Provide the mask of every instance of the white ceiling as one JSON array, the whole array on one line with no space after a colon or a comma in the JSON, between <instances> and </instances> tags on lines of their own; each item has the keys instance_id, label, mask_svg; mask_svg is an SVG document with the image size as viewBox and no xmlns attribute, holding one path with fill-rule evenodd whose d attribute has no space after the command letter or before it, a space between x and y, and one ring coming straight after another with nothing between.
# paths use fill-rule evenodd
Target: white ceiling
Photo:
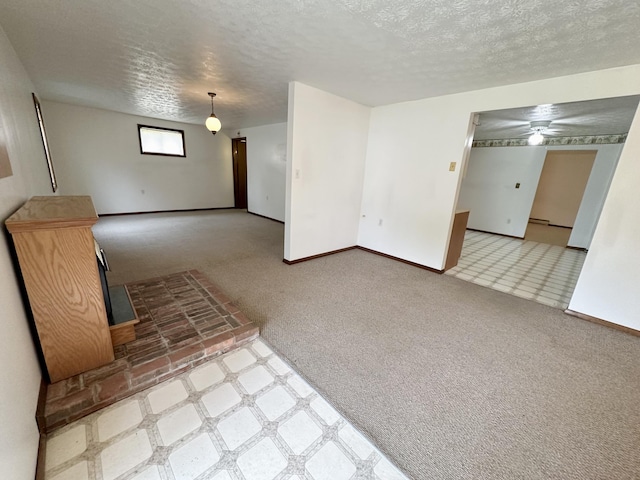
<instances>
[{"instance_id":1,"label":"white ceiling","mask_svg":"<svg viewBox=\"0 0 640 480\"><path fill-rule=\"evenodd\" d=\"M534 106L481 113L474 135L474 140L508 139L528 136L532 134L530 121L552 121L544 133L553 136L580 136L621 134L628 133L632 121L640 100L640 96L622 97L589 101Z\"/></svg>"},{"instance_id":2,"label":"white ceiling","mask_svg":"<svg viewBox=\"0 0 640 480\"><path fill-rule=\"evenodd\" d=\"M288 81L296 80L371 106L624 65L640 63L640 3L628 0L281 0L266 2L239 0L1 0L0 23L20 57L42 98L171 120L199 123L211 112L207 91L217 91L216 112L227 129L286 121Z\"/></svg>"}]
</instances>

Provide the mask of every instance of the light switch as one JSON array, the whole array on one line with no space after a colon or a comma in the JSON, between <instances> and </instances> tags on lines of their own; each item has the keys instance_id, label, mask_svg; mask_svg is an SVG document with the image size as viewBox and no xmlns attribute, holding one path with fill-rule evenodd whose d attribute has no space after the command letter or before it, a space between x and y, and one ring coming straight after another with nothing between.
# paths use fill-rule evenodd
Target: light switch
<instances>
[{"instance_id":1,"label":"light switch","mask_svg":"<svg viewBox=\"0 0 640 480\"><path fill-rule=\"evenodd\" d=\"M456 166L456 162L450 162L449 172L450 171L455 171Z\"/></svg>"},{"instance_id":2,"label":"light switch","mask_svg":"<svg viewBox=\"0 0 640 480\"><path fill-rule=\"evenodd\" d=\"M515 188L518 189L520 188L520 183L518 183L520 182L516 183Z\"/></svg>"}]
</instances>

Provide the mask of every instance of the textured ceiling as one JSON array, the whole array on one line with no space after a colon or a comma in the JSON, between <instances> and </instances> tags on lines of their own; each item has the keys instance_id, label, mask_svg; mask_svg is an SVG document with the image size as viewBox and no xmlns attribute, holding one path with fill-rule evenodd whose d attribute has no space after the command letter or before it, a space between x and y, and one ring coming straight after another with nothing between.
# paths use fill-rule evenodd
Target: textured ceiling
<instances>
[{"instance_id":1,"label":"textured ceiling","mask_svg":"<svg viewBox=\"0 0 640 480\"><path fill-rule=\"evenodd\" d=\"M43 98L171 120L199 123L210 113L208 91L217 91L216 112L227 129L287 120L287 83L294 79L367 105L378 105L617 66L640 63L640 3L627 0L411 0L283 0L264 2L241 0L47 0L1 0L0 22Z\"/></svg>"},{"instance_id":2,"label":"textured ceiling","mask_svg":"<svg viewBox=\"0 0 640 480\"><path fill-rule=\"evenodd\" d=\"M544 105L480 113L474 139L479 140L517 138L531 135L532 131L530 125L530 121L552 121L544 135L563 136L579 136L621 134L627 133L632 121L640 100L640 95L570 103Z\"/></svg>"}]
</instances>

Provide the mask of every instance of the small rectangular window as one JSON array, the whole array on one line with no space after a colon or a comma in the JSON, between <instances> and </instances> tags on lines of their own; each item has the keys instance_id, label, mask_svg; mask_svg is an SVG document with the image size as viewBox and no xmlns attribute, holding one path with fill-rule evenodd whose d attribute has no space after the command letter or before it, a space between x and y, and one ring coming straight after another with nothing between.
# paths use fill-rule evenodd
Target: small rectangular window
<instances>
[{"instance_id":1,"label":"small rectangular window","mask_svg":"<svg viewBox=\"0 0 640 480\"><path fill-rule=\"evenodd\" d=\"M138 124L139 139L140 145L140 150L141 154L157 155L186 157L185 149L184 134L183 130L172 129L142 125Z\"/></svg>"}]
</instances>

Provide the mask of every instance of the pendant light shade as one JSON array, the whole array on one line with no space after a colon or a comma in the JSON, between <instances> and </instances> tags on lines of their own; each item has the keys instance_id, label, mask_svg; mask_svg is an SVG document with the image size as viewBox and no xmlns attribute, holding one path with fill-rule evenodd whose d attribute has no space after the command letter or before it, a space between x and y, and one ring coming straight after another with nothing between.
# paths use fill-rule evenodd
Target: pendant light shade
<instances>
[{"instance_id":1,"label":"pendant light shade","mask_svg":"<svg viewBox=\"0 0 640 480\"><path fill-rule=\"evenodd\" d=\"M221 129L221 122L216 116L214 112L213 99L217 94L210 92L208 93L211 98L211 102L212 112L210 116L206 119L205 124L206 128L214 135Z\"/></svg>"},{"instance_id":2,"label":"pendant light shade","mask_svg":"<svg viewBox=\"0 0 640 480\"><path fill-rule=\"evenodd\" d=\"M207 129L213 133L214 134L218 131L219 131L221 127L221 123L219 119L213 114L211 116L207 118L205 124Z\"/></svg>"}]
</instances>

